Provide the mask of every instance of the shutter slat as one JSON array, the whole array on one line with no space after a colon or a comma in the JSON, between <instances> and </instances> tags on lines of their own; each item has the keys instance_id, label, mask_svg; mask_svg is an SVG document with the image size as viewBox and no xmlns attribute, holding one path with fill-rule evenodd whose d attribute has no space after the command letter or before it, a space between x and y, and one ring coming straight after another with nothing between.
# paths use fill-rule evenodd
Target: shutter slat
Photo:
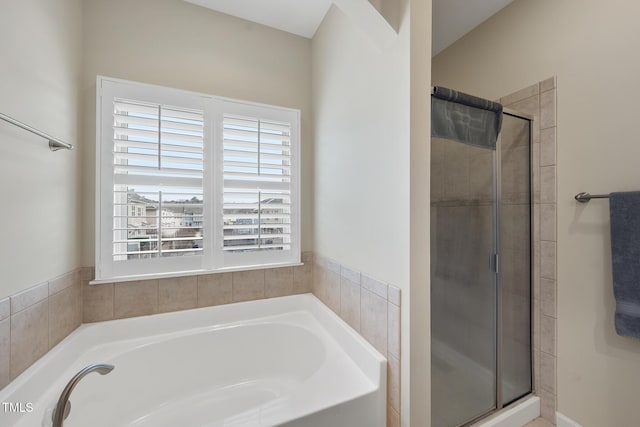
<instances>
[{"instance_id":1,"label":"shutter slat","mask_svg":"<svg viewBox=\"0 0 640 427\"><path fill-rule=\"evenodd\" d=\"M158 157L156 153L155 155L149 154L142 154L122 152L114 152L114 159L116 160L116 164L121 165L126 165L126 163L117 163L119 162L123 162L127 161L136 160L147 162L155 162L155 166L157 169L157 165Z\"/></svg>"},{"instance_id":2,"label":"shutter slat","mask_svg":"<svg viewBox=\"0 0 640 427\"><path fill-rule=\"evenodd\" d=\"M225 191L238 190L244 191L245 190L251 191L257 188L264 191L284 191L289 192L291 183L282 181L277 182L273 181L254 181L246 180L224 179L224 185Z\"/></svg>"},{"instance_id":3,"label":"shutter slat","mask_svg":"<svg viewBox=\"0 0 640 427\"><path fill-rule=\"evenodd\" d=\"M164 242L169 241L200 241L204 239L201 237L185 237L167 238L163 237L161 240Z\"/></svg>"},{"instance_id":4,"label":"shutter slat","mask_svg":"<svg viewBox=\"0 0 640 427\"><path fill-rule=\"evenodd\" d=\"M185 249L166 249L162 251L162 254L169 254L176 253L174 254L180 253L184 254L193 253L194 255L199 252L201 252L204 250L201 248L187 248Z\"/></svg>"},{"instance_id":5,"label":"shutter slat","mask_svg":"<svg viewBox=\"0 0 640 427\"><path fill-rule=\"evenodd\" d=\"M235 167L252 168L256 168L260 165L256 162L251 162L231 161L225 160L224 162L224 166L228 168L229 167Z\"/></svg>"},{"instance_id":6,"label":"shutter slat","mask_svg":"<svg viewBox=\"0 0 640 427\"><path fill-rule=\"evenodd\" d=\"M161 169L154 167L123 165L114 165L114 173L129 174L133 173L150 174L159 176L186 175L196 177L202 177L203 173L199 170L180 168L169 168L165 167Z\"/></svg>"},{"instance_id":7,"label":"shutter slat","mask_svg":"<svg viewBox=\"0 0 640 427\"><path fill-rule=\"evenodd\" d=\"M289 142L291 138L287 137L260 133L260 136L257 132L253 132L234 130L235 137L225 132L224 138L224 142L230 145L235 145L253 148L258 146L258 135L260 138L260 144L266 146L271 149L286 149L290 148Z\"/></svg>"},{"instance_id":8,"label":"shutter slat","mask_svg":"<svg viewBox=\"0 0 640 427\"><path fill-rule=\"evenodd\" d=\"M148 150L153 150L157 152L159 147L157 143L158 142L131 141L121 140L113 140L114 146L114 151L118 152L122 152L127 149L134 148ZM163 143L161 148L164 153L168 151L198 154L203 155L203 147L170 144L168 143Z\"/></svg>"},{"instance_id":9,"label":"shutter slat","mask_svg":"<svg viewBox=\"0 0 640 427\"><path fill-rule=\"evenodd\" d=\"M267 121L262 121L261 124L261 129L264 130L270 130L274 132L276 132L283 133L289 135L291 131L291 125L287 123L279 123Z\"/></svg>"},{"instance_id":10,"label":"shutter slat","mask_svg":"<svg viewBox=\"0 0 640 427\"><path fill-rule=\"evenodd\" d=\"M202 158L184 157L173 156L167 155L162 155L161 158L162 163L168 162L173 163L192 164L202 166L203 160Z\"/></svg>"},{"instance_id":11,"label":"shutter slat","mask_svg":"<svg viewBox=\"0 0 640 427\"><path fill-rule=\"evenodd\" d=\"M225 213L223 216L225 222L228 221L235 221L239 219L257 219L259 214L244 214L244 215L232 213ZM262 214L260 219L281 219L290 220L291 215L287 213L288 214L279 214L271 213L267 215Z\"/></svg>"},{"instance_id":12,"label":"shutter slat","mask_svg":"<svg viewBox=\"0 0 640 427\"><path fill-rule=\"evenodd\" d=\"M226 172L225 170L224 175L225 181L229 179L235 178L241 180L241 179L250 180L258 182L266 182L270 181L277 182L283 182L288 180L288 175L262 174L258 175L258 174L238 172Z\"/></svg>"},{"instance_id":13,"label":"shutter slat","mask_svg":"<svg viewBox=\"0 0 640 427\"><path fill-rule=\"evenodd\" d=\"M256 159L257 161L258 155L258 151L249 151L235 150L234 147L225 146L224 153L224 160L235 158L241 158Z\"/></svg>"},{"instance_id":14,"label":"shutter slat","mask_svg":"<svg viewBox=\"0 0 640 427\"><path fill-rule=\"evenodd\" d=\"M289 152L285 152L281 154L263 153L261 153L261 159L270 159L274 160L290 162L291 158L291 156Z\"/></svg>"},{"instance_id":15,"label":"shutter slat","mask_svg":"<svg viewBox=\"0 0 640 427\"><path fill-rule=\"evenodd\" d=\"M125 128L130 127L127 125L136 125L152 127L157 127L158 123L157 117L153 118L133 116L125 114L114 114L114 119L117 127L121 128Z\"/></svg>"},{"instance_id":16,"label":"shutter slat","mask_svg":"<svg viewBox=\"0 0 640 427\"><path fill-rule=\"evenodd\" d=\"M230 128L225 126L224 131L224 141L240 141L249 142L253 141L254 144L256 144L258 139L258 133L257 128L253 129L238 129ZM245 141L245 139L249 139L251 141Z\"/></svg>"},{"instance_id":17,"label":"shutter slat","mask_svg":"<svg viewBox=\"0 0 640 427\"><path fill-rule=\"evenodd\" d=\"M163 145L166 143L174 143L178 142L185 143L185 142L190 143L196 143L199 145L201 145L203 141L203 136L198 136L190 135L182 133L176 133L162 132L161 135Z\"/></svg>"},{"instance_id":18,"label":"shutter slat","mask_svg":"<svg viewBox=\"0 0 640 427\"><path fill-rule=\"evenodd\" d=\"M172 144L166 141L162 143L162 151L172 151L188 153L192 153L203 154L203 147L200 143L200 145L190 144L192 145L176 144Z\"/></svg>"},{"instance_id":19,"label":"shutter slat","mask_svg":"<svg viewBox=\"0 0 640 427\"><path fill-rule=\"evenodd\" d=\"M279 146L284 147L289 145L290 141L290 137L286 135L279 135L261 132L260 133L260 138L261 144L267 144L275 146L273 147Z\"/></svg>"},{"instance_id":20,"label":"shutter slat","mask_svg":"<svg viewBox=\"0 0 640 427\"><path fill-rule=\"evenodd\" d=\"M113 175L114 184L117 186L127 185L138 186L151 186L158 185L159 179L157 175L127 174L119 173ZM186 187L192 188L197 187L202 187L204 178L193 176L164 175L161 180L163 185Z\"/></svg>"},{"instance_id":21,"label":"shutter slat","mask_svg":"<svg viewBox=\"0 0 640 427\"><path fill-rule=\"evenodd\" d=\"M224 197L225 195L225 200L228 199L246 199L257 200L257 195L254 191L248 190L244 190L240 191L236 190L232 191L229 190L225 192Z\"/></svg>"},{"instance_id":22,"label":"shutter slat","mask_svg":"<svg viewBox=\"0 0 640 427\"><path fill-rule=\"evenodd\" d=\"M114 139L123 140L128 140L132 137L143 138L151 140L157 143L158 137L158 130L147 130L131 128L126 128L114 126Z\"/></svg>"},{"instance_id":23,"label":"shutter slat","mask_svg":"<svg viewBox=\"0 0 640 427\"><path fill-rule=\"evenodd\" d=\"M224 238L225 241L241 240L245 240L258 239L260 235L256 234L239 234L237 235L225 235Z\"/></svg>"},{"instance_id":24,"label":"shutter slat","mask_svg":"<svg viewBox=\"0 0 640 427\"><path fill-rule=\"evenodd\" d=\"M162 112L162 116L163 120L184 121L203 122L203 112L194 110L184 109L174 109L170 107L163 107Z\"/></svg>"},{"instance_id":25,"label":"shutter slat","mask_svg":"<svg viewBox=\"0 0 640 427\"><path fill-rule=\"evenodd\" d=\"M257 250L259 249L259 247L256 243L256 245L226 245L226 243L223 249L225 251L238 251Z\"/></svg>"},{"instance_id":26,"label":"shutter slat","mask_svg":"<svg viewBox=\"0 0 640 427\"><path fill-rule=\"evenodd\" d=\"M232 225L225 225L222 227L226 230L243 229L256 229L258 228L258 224L244 224L240 225L234 224Z\"/></svg>"},{"instance_id":27,"label":"shutter slat","mask_svg":"<svg viewBox=\"0 0 640 427\"><path fill-rule=\"evenodd\" d=\"M155 116L157 120L158 110L158 105L147 104L134 101L118 100L114 102L114 109L115 113L120 114L139 114Z\"/></svg>"},{"instance_id":28,"label":"shutter slat","mask_svg":"<svg viewBox=\"0 0 640 427\"><path fill-rule=\"evenodd\" d=\"M145 161L154 161L157 168L157 163L158 157L156 153L155 155L149 154L131 153L119 152L114 152L114 159L121 161L128 161L132 160ZM164 155L161 157L163 162L182 163L187 164L202 165L202 159L194 158L190 157L186 157L170 156ZM121 165L125 165L127 164L121 163L115 163Z\"/></svg>"},{"instance_id":29,"label":"shutter slat","mask_svg":"<svg viewBox=\"0 0 640 427\"><path fill-rule=\"evenodd\" d=\"M224 123L225 129L232 126L247 127L253 127L257 129L258 121L252 118L244 118L236 116L230 115L224 115Z\"/></svg>"},{"instance_id":30,"label":"shutter slat","mask_svg":"<svg viewBox=\"0 0 640 427\"><path fill-rule=\"evenodd\" d=\"M257 144L255 143L240 141L231 141L224 139L224 155L229 154L231 155L235 153L252 153L257 155ZM244 148L247 150L241 150L238 148Z\"/></svg>"},{"instance_id":31,"label":"shutter slat","mask_svg":"<svg viewBox=\"0 0 640 427\"><path fill-rule=\"evenodd\" d=\"M283 169L290 170L290 165L272 162L264 161L269 159L264 159L264 155L261 155L261 160L258 164L257 153L252 156L241 156L225 157L224 164L225 166L252 167L257 167L259 164L261 168L274 169ZM239 160L237 159L247 159L252 161L247 161Z\"/></svg>"},{"instance_id":32,"label":"shutter slat","mask_svg":"<svg viewBox=\"0 0 640 427\"><path fill-rule=\"evenodd\" d=\"M174 133L184 131L202 134L203 130L203 123L188 123L170 120L168 120L163 116L161 123L161 127L163 131L171 132Z\"/></svg>"},{"instance_id":33,"label":"shutter slat","mask_svg":"<svg viewBox=\"0 0 640 427\"><path fill-rule=\"evenodd\" d=\"M232 245L226 246L222 249L228 252L239 251L241 252L266 250L275 249L288 250L289 247L288 244L257 244L253 245Z\"/></svg>"},{"instance_id":34,"label":"shutter slat","mask_svg":"<svg viewBox=\"0 0 640 427\"><path fill-rule=\"evenodd\" d=\"M257 210L258 209L260 205L258 202L254 203L228 203L224 202L223 209L227 210L228 209L253 209Z\"/></svg>"}]
</instances>

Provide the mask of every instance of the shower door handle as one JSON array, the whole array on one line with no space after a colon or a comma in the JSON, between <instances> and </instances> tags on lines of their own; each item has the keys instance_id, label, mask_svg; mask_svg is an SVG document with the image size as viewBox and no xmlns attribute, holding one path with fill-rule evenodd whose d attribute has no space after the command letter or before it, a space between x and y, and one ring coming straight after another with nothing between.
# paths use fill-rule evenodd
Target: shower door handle
<instances>
[{"instance_id":1,"label":"shower door handle","mask_svg":"<svg viewBox=\"0 0 640 427\"><path fill-rule=\"evenodd\" d=\"M494 254L490 254L489 261L489 267L490 271L497 274L499 271L499 258L497 253L492 253Z\"/></svg>"}]
</instances>

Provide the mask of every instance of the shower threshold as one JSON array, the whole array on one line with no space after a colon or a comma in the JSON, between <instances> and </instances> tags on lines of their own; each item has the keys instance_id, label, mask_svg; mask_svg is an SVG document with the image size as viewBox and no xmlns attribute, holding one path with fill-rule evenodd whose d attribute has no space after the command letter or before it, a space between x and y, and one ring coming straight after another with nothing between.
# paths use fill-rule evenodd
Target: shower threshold
<instances>
[{"instance_id":1,"label":"shower threshold","mask_svg":"<svg viewBox=\"0 0 640 427\"><path fill-rule=\"evenodd\" d=\"M531 393L498 410L494 410L469 423L465 424L460 427L521 427L532 421L540 416L540 398Z\"/></svg>"}]
</instances>

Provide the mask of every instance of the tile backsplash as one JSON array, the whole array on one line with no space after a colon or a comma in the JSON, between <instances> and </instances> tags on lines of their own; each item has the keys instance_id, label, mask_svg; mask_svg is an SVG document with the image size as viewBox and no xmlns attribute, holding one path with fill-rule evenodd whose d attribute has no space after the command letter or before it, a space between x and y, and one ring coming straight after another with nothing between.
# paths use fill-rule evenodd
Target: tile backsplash
<instances>
[{"instance_id":1,"label":"tile backsplash","mask_svg":"<svg viewBox=\"0 0 640 427\"><path fill-rule=\"evenodd\" d=\"M175 311L296 294L311 292L312 262L311 253L304 252L302 256L303 265L299 266L220 273L130 282L110 283L98 285L89 285L90 278L82 281L83 297L83 322L87 323Z\"/></svg>"},{"instance_id":2,"label":"tile backsplash","mask_svg":"<svg viewBox=\"0 0 640 427\"><path fill-rule=\"evenodd\" d=\"M81 279L89 274L89 269L77 269L32 287L12 296L0 300L0 388L5 386L79 326L82 322L82 298Z\"/></svg>"},{"instance_id":3,"label":"tile backsplash","mask_svg":"<svg viewBox=\"0 0 640 427\"><path fill-rule=\"evenodd\" d=\"M400 289L342 265L328 258L315 255L313 266L313 293L387 358L387 427L400 426L401 399L400 386L401 364L401 324Z\"/></svg>"}]
</instances>

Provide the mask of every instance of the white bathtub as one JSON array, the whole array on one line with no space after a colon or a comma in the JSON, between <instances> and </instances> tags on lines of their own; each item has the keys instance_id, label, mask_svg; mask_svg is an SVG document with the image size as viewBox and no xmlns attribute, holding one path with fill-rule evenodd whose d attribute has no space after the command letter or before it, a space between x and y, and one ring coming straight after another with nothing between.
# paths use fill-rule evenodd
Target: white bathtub
<instances>
[{"instance_id":1,"label":"white bathtub","mask_svg":"<svg viewBox=\"0 0 640 427\"><path fill-rule=\"evenodd\" d=\"M64 427L165 427L246 426L383 427L386 422L386 359L314 297L308 294L92 324L82 326L0 392L0 402L32 404L33 412L6 413L0 408L0 426L37 427L50 425L50 413L62 389L71 377L84 366L95 363L108 363L116 366L109 375L89 374L76 387L71 395L72 409Z\"/></svg>"}]
</instances>

